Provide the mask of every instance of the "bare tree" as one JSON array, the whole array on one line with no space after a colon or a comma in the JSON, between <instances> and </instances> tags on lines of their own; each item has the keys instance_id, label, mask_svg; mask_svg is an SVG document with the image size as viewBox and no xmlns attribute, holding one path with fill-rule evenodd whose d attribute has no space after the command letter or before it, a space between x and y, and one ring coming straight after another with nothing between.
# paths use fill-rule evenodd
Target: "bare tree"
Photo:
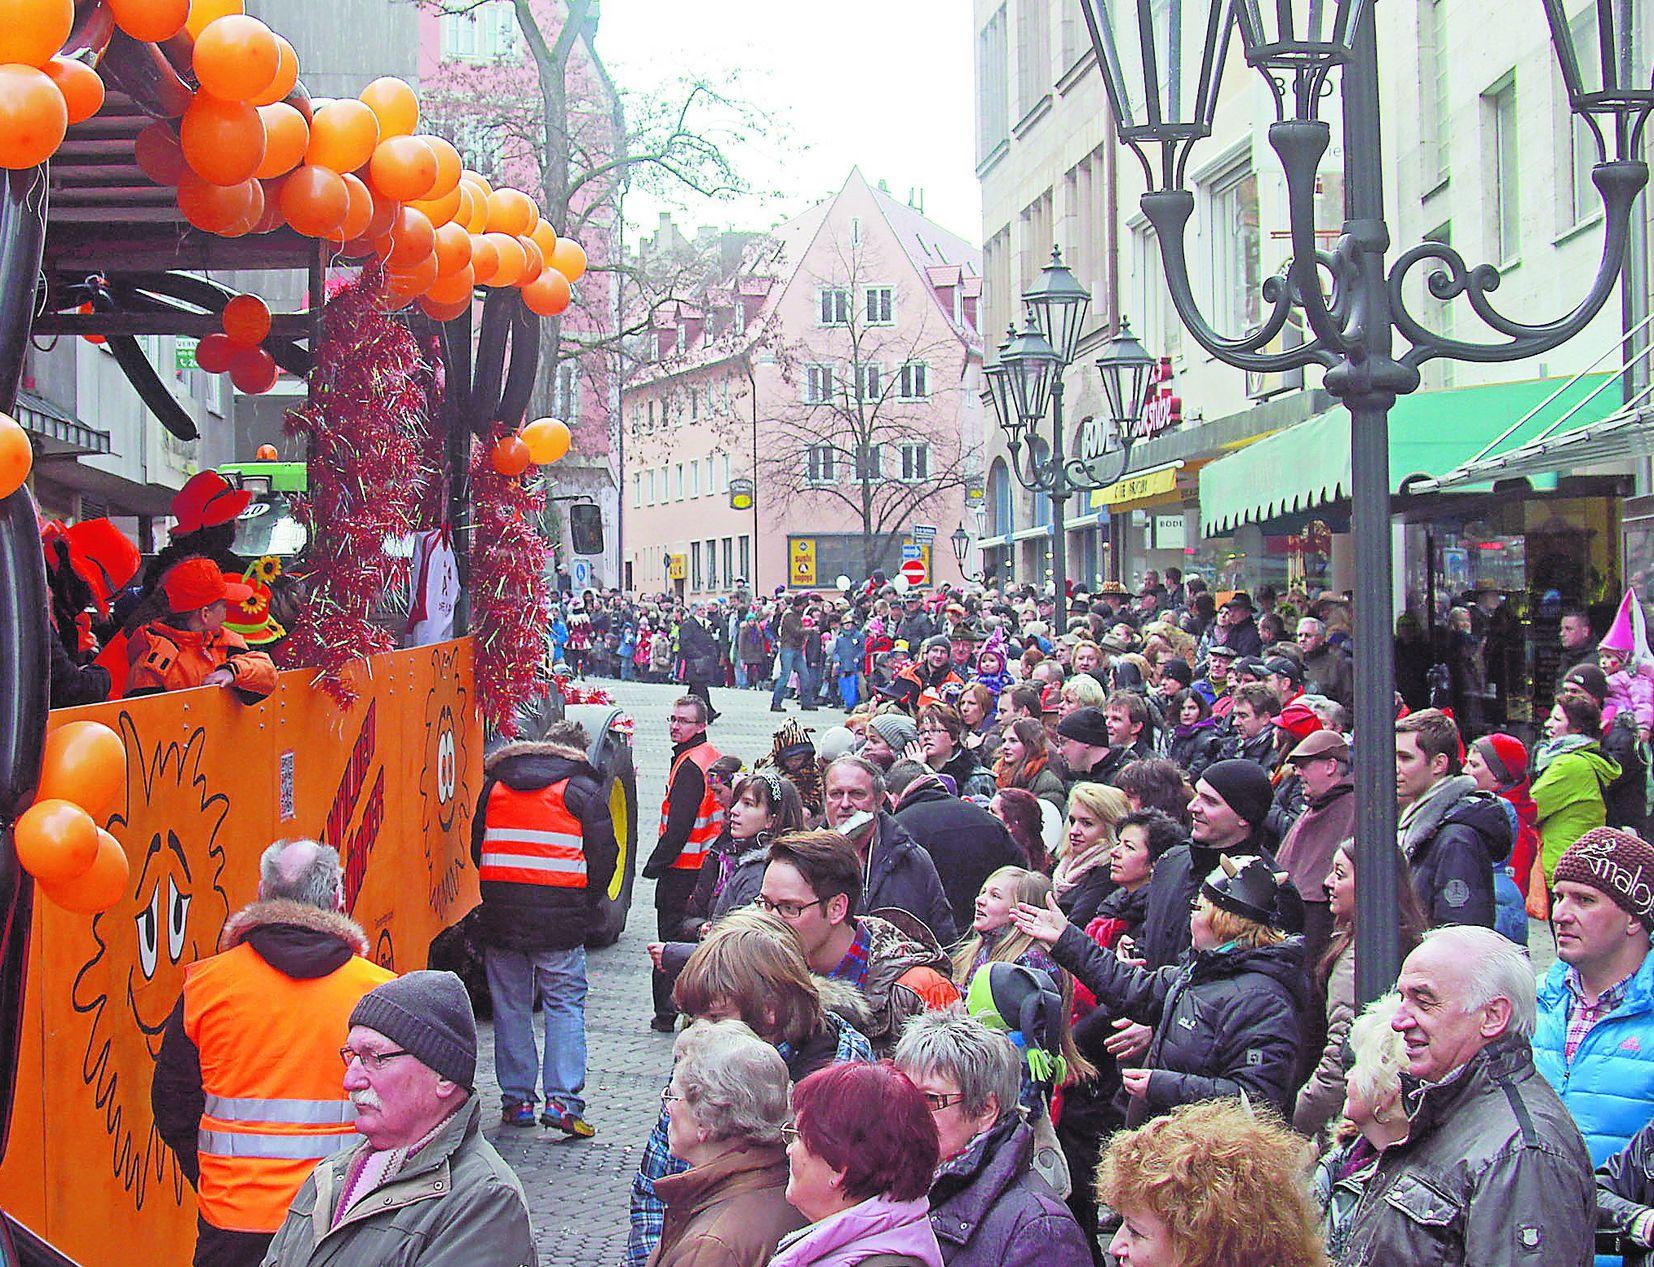
<instances>
[{"instance_id":1,"label":"bare tree","mask_svg":"<svg viewBox=\"0 0 1654 1267\"><path fill-rule=\"evenodd\" d=\"M880 567L894 543L919 513L939 507L946 495L967 485L968 465L957 419L964 392L962 382L938 382L937 367L962 360L959 336L926 296L923 318L904 327L886 324L891 314L871 310L879 301L867 294L868 264L865 250L835 242L832 272L813 278L822 297L824 329L785 345L777 355L792 401L773 410L765 425L766 441L760 461L762 490L781 507L810 509L837 503L850 511L859 527L864 572Z\"/></svg>"}]
</instances>

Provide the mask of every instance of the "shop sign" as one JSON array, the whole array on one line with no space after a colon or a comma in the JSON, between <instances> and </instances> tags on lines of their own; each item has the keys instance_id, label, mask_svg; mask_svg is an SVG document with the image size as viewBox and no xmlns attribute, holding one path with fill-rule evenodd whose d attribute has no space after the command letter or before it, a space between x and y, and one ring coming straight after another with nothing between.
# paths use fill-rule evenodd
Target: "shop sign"
<instances>
[{"instance_id":1,"label":"shop sign","mask_svg":"<svg viewBox=\"0 0 1654 1267\"><path fill-rule=\"evenodd\" d=\"M981 476L977 475L967 477L965 492L965 502L968 508L976 509L985 505L985 485Z\"/></svg>"},{"instance_id":2,"label":"shop sign","mask_svg":"<svg viewBox=\"0 0 1654 1267\"><path fill-rule=\"evenodd\" d=\"M687 555L683 553L668 553L667 558L667 569L668 579L676 581L687 579Z\"/></svg>"},{"instance_id":3,"label":"shop sign","mask_svg":"<svg viewBox=\"0 0 1654 1267\"><path fill-rule=\"evenodd\" d=\"M1160 361L1152 380L1147 399L1139 417L1132 426L1133 439L1151 438L1179 426L1182 420L1181 398L1173 393L1171 382L1173 374L1170 357L1163 357Z\"/></svg>"},{"instance_id":4,"label":"shop sign","mask_svg":"<svg viewBox=\"0 0 1654 1267\"><path fill-rule=\"evenodd\" d=\"M1091 507L1107 506L1117 508L1153 497L1175 492L1177 485L1177 472L1175 466L1127 477L1090 494Z\"/></svg>"},{"instance_id":5,"label":"shop sign","mask_svg":"<svg viewBox=\"0 0 1654 1267\"><path fill-rule=\"evenodd\" d=\"M789 538L789 583L793 586L812 586L816 584L816 542L814 538Z\"/></svg>"},{"instance_id":6,"label":"shop sign","mask_svg":"<svg viewBox=\"0 0 1654 1267\"><path fill-rule=\"evenodd\" d=\"M730 508L738 511L751 510L755 503L755 481L746 477L731 478L728 488Z\"/></svg>"},{"instance_id":7,"label":"shop sign","mask_svg":"<svg viewBox=\"0 0 1654 1267\"><path fill-rule=\"evenodd\" d=\"M189 336L176 336L174 341L175 363L175 371L181 372L198 368L196 357L196 350L199 340Z\"/></svg>"},{"instance_id":8,"label":"shop sign","mask_svg":"<svg viewBox=\"0 0 1654 1267\"><path fill-rule=\"evenodd\" d=\"M1185 543L1185 515L1180 513L1154 515L1154 528L1156 547L1160 549L1181 549Z\"/></svg>"}]
</instances>

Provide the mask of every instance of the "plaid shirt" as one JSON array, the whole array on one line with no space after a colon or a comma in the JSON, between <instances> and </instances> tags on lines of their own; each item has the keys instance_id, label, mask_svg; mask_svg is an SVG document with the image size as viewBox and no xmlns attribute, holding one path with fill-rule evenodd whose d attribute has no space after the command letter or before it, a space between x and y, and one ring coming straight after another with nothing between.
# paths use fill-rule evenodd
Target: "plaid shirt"
<instances>
[{"instance_id":1,"label":"plaid shirt","mask_svg":"<svg viewBox=\"0 0 1654 1267\"><path fill-rule=\"evenodd\" d=\"M828 979L845 981L860 990L864 989L870 965L871 935L865 921L856 920L857 930L853 941L838 965L828 975Z\"/></svg>"},{"instance_id":2,"label":"plaid shirt","mask_svg":"<svg viewBox=\"0 0 1654 1267\"><path fill-rule=\"evenodd\" d=\"M671 1153L668 1140L668 1114L664 1101L659 1117L646 1142L638 1171L632 1182L630 1204L630 1225L624 1267L644 1267L663 1234L665 1206L655 1194L654 1183L661 1178L686 1171L689 1165ZM839 1031L833 1063L871 1063L874 1058L869 1043L861 1034L829 1011L826 1017ZM778 1048L786 1060L794 1053L784 1044Z\"/></svg>"},{"instance_id":3,"label":"plaid shirt","mask_svg":"<svg viewBox=\"0 0 1654 1267\"><path fill-rule=\"evenodd\" d=\"M1564 1049L1565 1061L1571 1065L1578 1048L1592 1028L1616 1009L1623 1002L1635 973L1630 974L1619 982L1603 991L1594 1004L1586 1002L1577 969L1569 967L1565 976L1565 983L1570 997Z\"/></svg>"}]
</instances>

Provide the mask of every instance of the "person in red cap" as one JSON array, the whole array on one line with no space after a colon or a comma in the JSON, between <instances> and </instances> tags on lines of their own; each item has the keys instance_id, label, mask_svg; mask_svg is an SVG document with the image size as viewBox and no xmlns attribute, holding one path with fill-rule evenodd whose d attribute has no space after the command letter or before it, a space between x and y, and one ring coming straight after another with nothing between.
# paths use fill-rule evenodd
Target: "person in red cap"
<instances>
[{"instance_id":1,"label":"person in red cap","mask_svg":"<svg viewBox=\"0 0 1654 1267\"><path fill-rule=\"evenodd\" d=\"M211 558L191 558L174 565L160 581L172 614L164 620L151 621L132 634L128 647L130 664L125 691L126 697L205 686L230 686L244 702L256 702L268 696L276 685L276 668L267 653L251 650L240 636L224 628L229 603L245 601L253 591L237 578L225 576Z\"/></svg>"},{"instance_id":2,"label":"person in red cap","mask_svg":"<svg viewBox=\"0 0 1654 1267\"><path fill-rule=\"evenodd\" d=\"M100 702L112 695L111 675L104 667L92 662L107 639L119 631L111 622L110 600L136 573L140 560L138 548L106 518L97 518L68 526L53 520L41 530L50 599L49 615L55 635L51 649L51 701L54 708Z\"/></svg>"}]
</instances>

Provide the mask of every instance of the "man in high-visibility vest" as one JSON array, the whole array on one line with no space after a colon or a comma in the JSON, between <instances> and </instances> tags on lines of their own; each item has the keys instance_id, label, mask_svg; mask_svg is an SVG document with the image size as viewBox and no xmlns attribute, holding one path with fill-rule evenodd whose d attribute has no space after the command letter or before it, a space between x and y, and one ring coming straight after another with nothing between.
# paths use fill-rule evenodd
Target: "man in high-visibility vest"
<instances>
[{"instance_id":1,"label":"man in high-visibility vest","mask_svg":"<svg viewBox=\"0 0 1654 1267\"><path fill-rule=\"evenodd\" d=\"M659 941L668 942L689 940L682 924L704 859L723 827L723 812L706 777L709 767L722 756L706 737L709 714L704 700L686 695L675 702L667 724L673 748L666 793L662 803L658 844L641 872L656 881L655 896ZM671 999L672 980L657 968L652 975L654 1015L650 1026L658 1032L672 1032L677 1018Z\"/></svg>"},{"instance_id":2,"label":"man in high-visibility vest","mask_svg":"<svg viewBox=\"0 0 1654 1267\"><path fill-rule=\"evenodd\" d=\"M535 1121L537 1075L544 1097L539 1122L575 1138L591 1138L596 1131L585 1119L586 1035L586 942L617 865L618 849L603 778L587 758L587 734L577 722L551 724L543 741L507 744L489 757L473 825L472 854L478 867L482 902L479 926L494 1017L496 1073L502 1096L502 1120L508 1125L531 1127ZM532 1014L537 992L542 1002L545 1031L543 1066L536 1048Z\"/></svg>"},{"instance_id":3,"label":"man in high-visibility vest","mask_svg":"<svg viewBox=\"0 0 1654 1267\"><path fill-rule=\"evenodd\" d=\"M276 842L261 855L259 899L226 921L218 954L189 965L180 1000L166 1023L152 1081L151 1099L157 1129L197 1191L199 1217L195 1267L258 1267L300 1187L318 1162L358 1144L354 1109L340 1082L337 1054L349 1032L349 1017L360 998L395 975L365 958L368 947L362 929L343 913L341 870L337 850L310 840Z\"/></svg>"}]
</instances>

